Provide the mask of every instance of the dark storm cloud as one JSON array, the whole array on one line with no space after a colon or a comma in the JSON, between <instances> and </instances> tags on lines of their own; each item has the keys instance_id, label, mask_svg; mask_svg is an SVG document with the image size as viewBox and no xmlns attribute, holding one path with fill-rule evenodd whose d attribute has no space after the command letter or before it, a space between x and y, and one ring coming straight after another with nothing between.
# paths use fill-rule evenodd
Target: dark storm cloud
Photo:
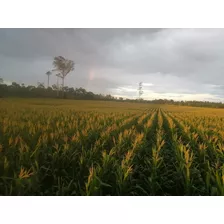
<instances>
[{"instance_id":1,"label":"dark storm cloud","mask_svg":"<svg viewBox=\"0 0 224 224\"><path fill-rule=\"evenodd\" d=\"M52 61L54 56L60 55L76 61L76 70L66 78L66 83L71 86L77 87L82 86L89 90L97 92L127 95L136 95L136 91L138 86L138 82L149 83L154 85L144 86L146 97L153 92L163 95L172 96L172 92L176 96L180 96L180 94L197 95L211 95L211 97L224 97L223 90L220 86L224 85L224 29L0 29L0 76L7 80L34 84L38 81L46 81L45 72L52 68ZM55 77L51 77L51 83L55 83Z\"/></svg>"}]
</instances>

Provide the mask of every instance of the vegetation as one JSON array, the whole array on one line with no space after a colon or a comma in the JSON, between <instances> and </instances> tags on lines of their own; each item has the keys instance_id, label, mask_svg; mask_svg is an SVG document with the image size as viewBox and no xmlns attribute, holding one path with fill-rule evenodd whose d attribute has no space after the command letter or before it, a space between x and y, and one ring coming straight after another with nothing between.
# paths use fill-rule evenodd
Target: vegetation
<instances>
[{"instance_id":1,"label":"vegetation","mask_svg":"<svg viewBox=\"0 0 224 224\"><path fill-rule=\"evenodd\" d=\"M26 86L23 82L21 85L15 82L10 85L4 84L4 80L0 77L0 98L7 97L18 97L35 98L33 97L42 98L60 98L88 100L96 100L119 101L136 102L145 103L160 104L173 105L190 106L203 107L224 108L224 104L220 102L218 103L211 102L191 101L176 101L164 99L152 100L145 100L141 99L143 92L142 87L142 82L139 83L138 91L139 93L139 99L130 99L121 97L117 98L110 95L95 94L84 89L80 87L75 89L72 87L64 86L64 81L67 75L75 69L75 62L71 60L67 59L62 56L55 56L53 62L53 67L54 67L51 71L47 71L46 74L48 76L47 83L47 88L45 88L44 83L38 82L37 86L30 85ZM52 72L56 72L57 84L53 84L50 88L50 77L52 74ZM59 84L59 77L62 81L62 85Z\"/></svg>"},{"instance_id":2,"label":"vegetation","mask_svg":"<svg viewBox=\"0 0 224 224\"><path fill-rule=\"evenodd\" d=\"M53 84L52 87L45 88L44 83L43 83L38 82L36 87L31 85L26 86L23 84L21 85L13 81L11 85L2 84L0 82L0 98L14 97L27 98L63 98L72 99L93 100L115 100L115 98L110 95L95 94L80 87L75 89L73 87L71 88L67 86L61 87L60 87L59 82L59 80L57 84ZM60 73L56 74L57 78L61 78L61 77ZM120 98L121 101L124 98Z\"/></svg>"},{"instance_id":3,"label":"vegetation","mask_svg":"<svg viewBox=\"0 0 224 224\"><path fill-rule=\"evenodd\" d=\"M72 60L66 59L65 58L61 56L56 56L58 57L55 57L53 62L54 70L55 71L60 72L56 75L62 79L62 85L63 99L64 97L64 80L67 75L72 71L74 70L75 63Z\"/></svg>"},{"instance_id":4,"label":"vegetation","mask_svg":"<svg viewBox=\"0 0 224 224\"><path fill-rule=\"evenodd\" d=\"M0 195L224 195L224 147L223 143L224 135L224 111L216 109L210 109L139 103L90 101L83 101L47 99L7 99L0 99Z\"/></svg>"},{"instance_id":5,"label":"vegetation","mask_svg":"<svg viewBox=\"0 0 224 224\"><path fill-rule=\"evenodd\" d=\"M0 98L14 97L27 98L61 98L63 97L67 99L84 100L96 100L117 101L136 102L152 104L167 105L191 106L198 107L224 108L224 104L222 103L195 101L177 101L164 99L150 100L129 99L121 97L117 98L110 95L96 94L90 91L88 91L81 87L80 88L76 88L65 86L62 88L61 89L59 85L59 81L57 81L57 84L53 84L52 87L45 88L44 83L38 83L37 86L28 85L28 86L14 82L10 85L4 84L3 79L0 79ZM56 73L57 78L61 78L60 73ZM63 96L62 93L62 89L63 89Z\"/></svg>"}]
</instances>

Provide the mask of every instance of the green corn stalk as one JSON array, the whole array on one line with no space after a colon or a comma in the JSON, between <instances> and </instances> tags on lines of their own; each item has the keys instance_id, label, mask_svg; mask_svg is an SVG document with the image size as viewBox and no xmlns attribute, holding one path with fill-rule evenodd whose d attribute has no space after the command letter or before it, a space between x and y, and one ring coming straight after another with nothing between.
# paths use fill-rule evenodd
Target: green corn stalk
<instances>
[{"instance_id":1,"label":"green corn stalk","mask_svg":"<svg viewBox=\"0 0 224 224\"><path fill-rule=\"evenodd\" d=\"M97 177L96 179L96 172L93 166L89 169L89 174L87 182L86 181L85 186L86 192L85 190L86 196L92 196L97 195L99 189Z\"/></svg>"}]
</instances>

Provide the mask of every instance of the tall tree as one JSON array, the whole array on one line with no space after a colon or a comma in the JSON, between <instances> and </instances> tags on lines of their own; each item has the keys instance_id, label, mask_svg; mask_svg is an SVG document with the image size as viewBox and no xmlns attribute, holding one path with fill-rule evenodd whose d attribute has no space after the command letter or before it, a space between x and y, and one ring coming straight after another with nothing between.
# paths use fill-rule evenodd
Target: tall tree
<instances>
[{"instance_id":1,"label":"tall tree","mask_svg":"<svg viewBox=\"0 0 224 224\"><path fill-rule=\"evenodd\" d=\"M49 88L50 75L52 74L51 71L47 71L46 74L48 77L48 86Z\"/></svg>"},{"instance_id":2,"label":"tall tree","mask_svg":"<svg viewBox=\"0 0 224 224\"><path fill-rule=\"evenodd\" d=\"M63 98L64 96L64 80L67 75L68 74L72 71L74 70L75 65L74 61L67 59L65 59L65 58L61 56L56 56L58 57L54 57L53 65L54 67L53 71L57 71L60 72L60 76L62 79L62 84Z\"/></svg>"},{"instance_id":3,"label":"tall tree","mask_svg":"<svg viewBox=\"0 0 224 224\"><path fill-rule=\"evenodd\" d=\"M0 78L0 84L3 84L4 83L3 78Z\"/></svg>"},{"instance_id":4,"label":"tall tree","mask_svg":"<svg viewBox=\"0 0 224 224\"><path fill-rule=\"evenodd\" d=\"M61 74L59 72L57 75L56 73L57 79L57 97L59 97L59 88L60 90L59 85L59 78L61 78Z\"/></svg>"}]
</instances>

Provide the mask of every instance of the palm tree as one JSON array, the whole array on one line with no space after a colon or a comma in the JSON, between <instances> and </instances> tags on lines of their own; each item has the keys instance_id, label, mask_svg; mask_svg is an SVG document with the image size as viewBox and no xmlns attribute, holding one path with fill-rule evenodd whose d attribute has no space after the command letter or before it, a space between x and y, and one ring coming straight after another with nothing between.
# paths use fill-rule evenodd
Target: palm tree
<instances>
[{"instance_id":1,"label":"palm tree","mask_svg":"<svg viewBox=\"0 0 224 224\"><path fill-rule=\"evenodd\" d=\"M58 57L54 57L53 65L55 69L52 71L56 71L60 72L60 76L62 79L62 84L63 98L64 96L64 80L68 73L69 73L74 70L75 65L74 61L67 59L65 59L65 58L61 56L56 56Z\"/></svg>"},{"instance_id":2,"label":"palm tree","mask_svg":"<svg viewBox=\"0 0 224 224\"><path fill-rule=\"evenodd\" d=\"M51 71L47 71L46 74L48 77L48 86L49 88L50 75L52 74Z\"/></svg>"}]
</instances>

